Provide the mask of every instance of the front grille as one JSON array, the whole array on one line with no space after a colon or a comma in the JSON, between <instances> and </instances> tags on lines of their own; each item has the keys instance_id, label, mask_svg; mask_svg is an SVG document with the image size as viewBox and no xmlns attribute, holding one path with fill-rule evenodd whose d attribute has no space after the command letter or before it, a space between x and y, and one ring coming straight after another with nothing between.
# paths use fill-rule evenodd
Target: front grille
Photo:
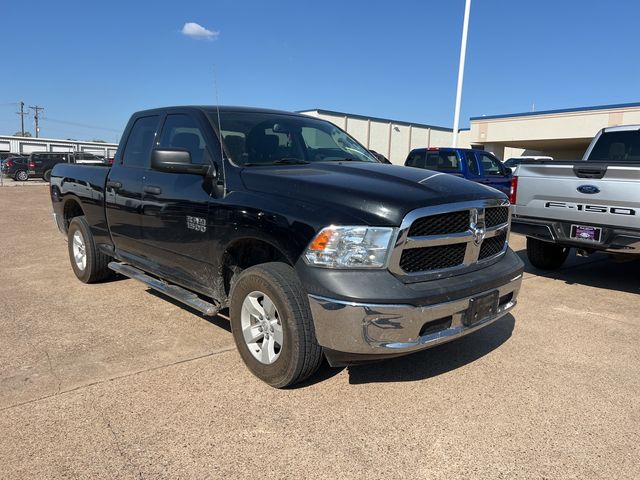
<instances>
[{"instance_id":1,"label":"front grille","mask_svg":"<svg viewBox=\"0 0 640 480\"><path fill-rule=\"evenodd\" d=\"M506 240L506 234L502 233L494 237L484 240L480 248L479 261L496 255L502 251L504 247Z\"/></svg>"},{"instance_id":2,"label":"front grille","mask_svg":"<svg viewBox=\"0 0 640 480\"><path fill-rule=\"evenodd\" d=\"M509 211L509 207L495 207L493 208L487 208L485 212L485 223L487 228L495 227L496 226L506 224L508 221Z\"/></svg>"},{"instance_id":3,"label":"front grille","mask_svg":"<svg viewBox=\"0 0 640 480\"><path fill-rule=\"evenodd\" d=\"M410 249L403 250L400 262L400 266L405 272L409 273L436 270L455 267L461 265L464 259L467 244L461 243L459 244L449 245Z\"/></svg>"},{"instance_id":4,"label":"front grille","mask_svg":"<svg viewBox=\"0 0 640 480\"><path fill-rule=\"evenodd\" d=\"M500 200L473 201L448 206L452 211L441 210L437 211L434 206L416 210L406 216L390 259L389 270L407 283L417 282L454 275L476 268L480 268L504 253L509 229L509 219L510 213L508 203Z\"/></svg>"},{"instance_id":5,"label":"front grille","mask_svg":"<svg viewBox=\"0 0 640 480\"><path fill-rule=\"evenodd\" d=\"M441 235L464 232L469 228L470 222L470 214L468 209L456 212L434 215L420 218L413 222L408 235L414 237L420 236L437 235Z\"/></svg>"}]
</instances>

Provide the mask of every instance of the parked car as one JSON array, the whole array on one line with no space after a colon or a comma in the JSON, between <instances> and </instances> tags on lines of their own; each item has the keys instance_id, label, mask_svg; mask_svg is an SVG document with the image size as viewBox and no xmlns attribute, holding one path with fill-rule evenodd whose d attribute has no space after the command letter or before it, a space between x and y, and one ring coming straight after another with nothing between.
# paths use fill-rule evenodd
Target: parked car
<instances>
[{"instance_id":1,"label":"parked car","mask_svg":"<svg viewBox=\"0 0 640 480\"><path fill-rule=\"evenodd\" d=\"M512 172L510 168L503 166L499 159L492 154L483 150L455 148L420 148L411 150L405 162L405 166L426 169L451 174L492 187L508 195L510 190Z\"/></svg>"},{"instance_id":2,"label":"parked car","mask_svg":"<svg viewBox=\"0 0 640 480\"><path fill-rule=\"evenodd\" d=\"M369 150L380 162L381 163L387 164L391 164L393 163L389 160L383 155L373 150Z\"/></svg>"},{"instance_id":3,"label":"parked car","mask_svg":"<svg viewBox=\"0 0 640 480\"><path fill-rule=\"evenodd\" d=\"M46 181L50 180L51 172L54 166L60 163L73 163L91 165L99 165L106 166L107 162L103 158L87 152L35 152L30 155L28 164L29 166L29 176L42 178Z\"/></svg>"},{"instance_id":4,"label":"parked car","mask_svg":"<svg viewBox=\"0 0 640 480\"><path fill-rule=\"evenodd\" d=\"M521 156L519 157L512 157L503 163L503 165L512 169L512 170L525 160L539 160L552 161L554 157L544 156Z\"/></svg>"},{"instance_id":5,"label":"parked car","mask_svg":"<svg viewBox=\"0 0 640 480\"><path fill-rule=\"evenodd\" d=\"M28 157L24 156L12 156L2 161L0 168L2 174L13 178L18 181L24 181L28 180Z\"/></svg>"},{"instance_id":6,"label":"parked car","mask_svg":"<svg viewBox=\"0 0 640 480\"><path fill-rule=\"evenodd\" d=\"M330 122L298 114L268 110L232 107L173 107L138 112L130 118L111 168L58 164L53 169L50 190L57 227L67 238L71 267L80 282L98 282L114 271L135 279L209 316L228 307L233 336L243 361L256 376L274 387L285 387L309 377L325 357L335 366L398 356L440 344L480 329L507 313L515 305L522 279L523 263L508 247L510 208L505 194L450 175L430 174L422 170L381 164L362 145Z\"/></svg>"},{"instance_id":7,"label":"parked car","mask_svg":"<svg viewBox=\"0 0 640 480\"><path fill-rule=\"evenodd\" d=\"M0 163L6 159L10 157L23 156L19 153L7 152L0 152Z\"/></svg>"},{"instance_id":8,"label":"parked car","mask_svg":"<svg viewBox=\"0 0 640 480\"><path fill-rule=\"evenodd\" d=\"M576 247L581 255L587 255L596 251L604 251L623 258L640 258L640 125L632 125L606 128L600 131L592 141L581 161L550 161L546 160L524 161L518 168L518 175L513 178L511 200L514 205L513 230L527 236L527 254L530 261L535 267L542 269L556 269L563 265L571 249Z\"/></svg>"}]
</instances>

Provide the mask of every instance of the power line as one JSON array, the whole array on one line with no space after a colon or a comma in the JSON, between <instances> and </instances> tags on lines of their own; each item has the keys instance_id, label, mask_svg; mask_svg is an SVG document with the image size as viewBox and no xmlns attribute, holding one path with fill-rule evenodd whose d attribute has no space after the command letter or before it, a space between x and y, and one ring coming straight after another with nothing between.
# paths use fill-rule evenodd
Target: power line
<instances>
[{"instance_id":1,"label":"power line","mask_svg":"<svg viewBox=\"0 0 640 480\"><path fill-rule=\"evenodd\" d=\"M34 106L29 106L29 108L34 110L35 128L35 137L38 138L39 136L39 112L45 108L36 105Z\"/></svg>"},{"instance_id":2,"label":"power line","mask_svg":"<svg viewBox=\"0 0 640 480\"><path fill-rule=\"evenodd\" d=\"M107 127L103 127L74 122L72 122L51 118L47 116L45 119L50 122L79 127L92 129L99 130L109 131L119 133L121 132L121 130Z\"/></svg>"}]
</instances>

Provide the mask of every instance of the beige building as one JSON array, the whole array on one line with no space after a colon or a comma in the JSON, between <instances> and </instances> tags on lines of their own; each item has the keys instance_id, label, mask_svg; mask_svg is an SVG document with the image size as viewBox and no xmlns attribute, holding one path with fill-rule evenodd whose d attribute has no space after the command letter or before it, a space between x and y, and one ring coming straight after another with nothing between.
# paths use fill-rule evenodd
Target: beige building
<instances>
[{"instance_id":1,"label":"beige building","mask_svg":"<svg viewBox=\"0 0 640 480\"><path fill-rule=\"evenodd\" d=\"M450 146L453 130L449 128L382 118L370 117L319 109L298 112L329 121L346 131L358 141L369 149L378 152L396 164L403 164L410 150L416 148L434 146Z\"/></svg>"},{"instance_id":2,"label":"beige building","mask_svg":"<svg viewBox=\"0 0 640 480\"><path fill-rule=\"evenodd\" d=\"M628 124L640 124L640 103L632 103L512 114L475 117L470 118L470 129L460 130L458 146L465 148L481 148L492 152L502 159L523 155L540 155L551 156L559 160L580 159L594 135L604 127ZM396 164L403 164L410 150L419 147L449 147L452 141L452 129L440 127L318 109L300 112L328 120L347 131L365 146L384 155Z\"/></svg>"}]
</instances>

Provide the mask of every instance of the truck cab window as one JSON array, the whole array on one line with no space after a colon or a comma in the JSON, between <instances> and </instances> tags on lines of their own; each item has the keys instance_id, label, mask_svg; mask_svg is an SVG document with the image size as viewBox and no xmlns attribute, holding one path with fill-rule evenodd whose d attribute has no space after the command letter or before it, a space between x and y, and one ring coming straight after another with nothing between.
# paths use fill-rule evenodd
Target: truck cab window
<instances>
[{"instance_id":1,"label":"truck cab window","mask_svg":"<svg viewBox=\"0 0 640 480\"><path fill-rule=\"evenodd\" d=\"M426 168L426 160L424 151L416 151L411 153L409 158L406 163L407 167L408 166L419 168Z\"/></svg>"},{"instance_id":2,"label":"truck cab window","mask_svg":"<svg viewBox=\"0 0 640 480\"><path fill-rule=\"evenodd\" d=\"M149 157L156 133L159 117L157 116L142 117L137 119L134 124L131 131L123 153L123 161L125 166L142 168L148 166Z\"/></svg>"},{"instance_id":3,"label":"truck cab window","mask_svg":"<svg viewBox=\"0 0 640 480\"><path fill-rule=\"evenodd\" d=\"M425 168L448 173L456 173L460 172L460 161L455 152L438 151L440 152L431 153L427 157L427 164Z\"/></svg>"},{"instance_id":4,"label":"truck cab window","mask_svg":"<svg viewBox=\"0 0 640 480\"><path fill-rule=\"evenodd\" d=\"M480 160L482 164L485 175L498 176L504 176L505 172L503 167L499 161L494 157L488 154L482 153L480 156Z\"/></svg>"},{"instance_id":5,"label":"truck cab window","mask_svg":"<svg viewBox=\"0 0 640 480\"><path fill-rule=\"evenodd\" d=\"M159 144L160 148L177 148L186 150L190 152L192 164L202 164L207 162L204 152L206 147L205 141L201 131L194 118L188 115L182 114L169 114L166 119Z\"/></svg>"}]
</instances>

